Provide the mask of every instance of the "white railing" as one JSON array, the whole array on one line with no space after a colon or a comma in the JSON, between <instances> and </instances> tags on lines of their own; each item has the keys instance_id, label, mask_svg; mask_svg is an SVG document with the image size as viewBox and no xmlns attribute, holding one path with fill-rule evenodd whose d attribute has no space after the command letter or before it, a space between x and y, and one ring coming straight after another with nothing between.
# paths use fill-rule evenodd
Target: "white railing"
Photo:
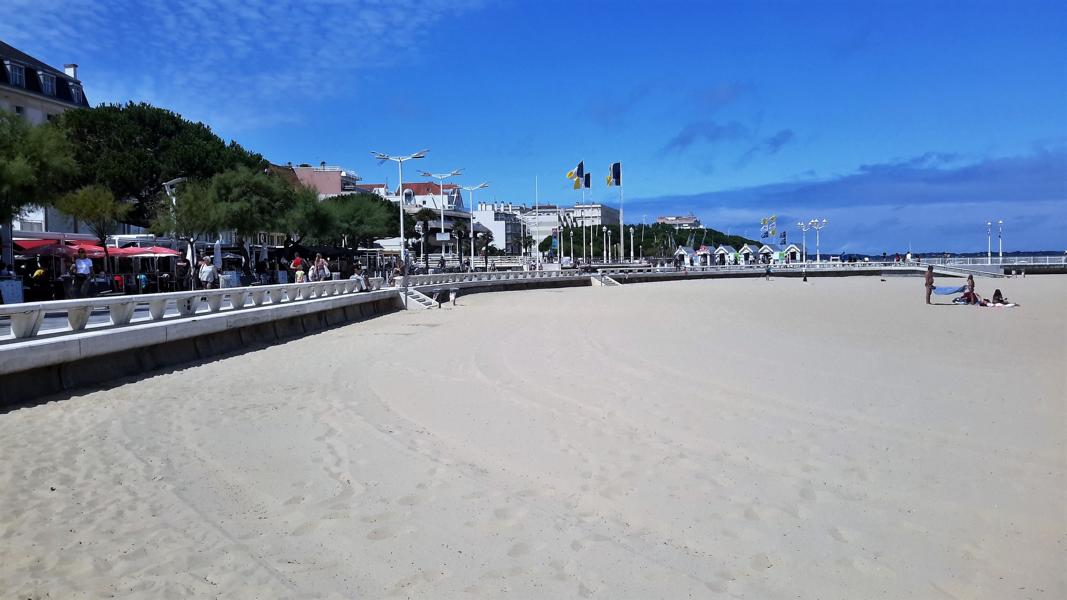
<instances>
[{"instance_id":1,"label":"white railing","mask_svg":"<svg viewBox=\"0 0 1067 600\"><path fill-rule=\"evenodd\" d=\"M108 326L121 326L149 321L159 321L165 318L187 318L203 312L214 313L224 310L236 310L268 304L278 304L348 294L381 288L381 278L372 278L369 288L359 280L348 279L301 283L136 295L122 295L77 299L0 305L0 318L7 317L10 321L11 336L16 339L32 338L39 334L46 316L62 315L66 317L68 328L48 329L44 333L73 333L85 330L94 311L106 310L109 317ZM147 307L148 318L134 321L133 317L138 307ZM176 309L177 315L167 315L169 307Z\"/></svg>"},{"instance_id":2,"label":"white railing","mask_svg":"<svg viewBox=\"0 0 1067 600\"><path fill-rule=\"evenodd\" d=\"M489 272L449 273L409 276L408 285L412 287L420 287L472 282L490 282L524 280L559 279L573 279L590 276L575 270L551 270L549 271L509 271ZM398 276L394 281L394 285L402 285L403 279Z\"/></svg>"},{"instance_id":3,"label":"white railing","mask_svg":"<svg viewBox=\"0 0 1067 600\"><path fill-rule=\"evenodd\" d=\"M1007 256L1002 259L995 256L991 258L983 257L976 257L922 258L922 263L940 265L1002 265L1015 266L1038 265L1058 265L1067 264L1067 255L1063 256Z\"/></svg>"}]
</instances>

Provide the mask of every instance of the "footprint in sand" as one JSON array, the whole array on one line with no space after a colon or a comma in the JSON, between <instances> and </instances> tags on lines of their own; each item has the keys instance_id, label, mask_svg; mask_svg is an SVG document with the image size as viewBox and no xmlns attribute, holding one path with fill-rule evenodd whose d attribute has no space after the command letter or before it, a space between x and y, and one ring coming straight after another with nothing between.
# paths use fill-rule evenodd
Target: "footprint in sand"
<instances>
[{"instance_id":1,"label":"footprint in sand","mask_svg":"<svg viewBox=\"0 0 1067 600\"><path fill-rule=\"evenodd\" d=\"M830 536L834 539L840 542L845 543L849 543L853 537L847 533L847 532L837 527L832 527L829 531Z\"/></svg>"},{"instance_id":2,"label":"footprint in sand","mask_svg":"<svg viewBox=\"0 0 1067 600\"><path fill-rule=\"evenodd\" d=\"M816 495L815 491L811 488L805 486L799 490L798 494L802 498L809 501L816 501Z\"/></svg>"},{"instance_id":3,"label":"footprint in sand","mask_svg":"<svg viewBox=\"0 0 1067 600\"><path fill-rule=\"evenodd\" d=\"M294 529L291 533L291 535L296 536L300 536L305 535L309 533L314 530L317 526L317 522L313 521L309 521L300 525Z\"/></svg>"},{"instance_id":4,"label":"footprint in sand","mask_svg":"<svg viewBox=\"0 0 1067 600\"><path fill-rule=\"evenodd\" d=\"M417 495L408 495L402 497L398 499L398 503L402 505L409 506L414 506L422 503L426 500L424 497Z\"/></svg>"},{"instance_id":5,"label":"footprint in sand","mask_svg":"<svg viewBox=\"0 0 1067 600\"><path fill-rule=\"evenodd\" d=\"M385 512L378 513L371 515L367 515L361 518L361 521L365 523L374 523L387 521L394 518L398 515L390 510Z\"/></svg>"},{"instance_id":6,"label":"footprint in sand","mask_svg":"<svg viewBox=\"0 0 1067 600\"><path fill-rule=\"evenodd\" d=\"M760 521L761 517L754 507L750 506L744 511L744 515L746 519L753 521Z\"/></svg>"},{"instance_id":7,"label":"footprint in sand","mask_svg":"<svg viewBox=\"0 0 1067 600\"><path fill-rule=\"evenodd\" d=\"M530 550L528 544L519 542L521 543L514 544L508 552L508 556L513 558L517 558L524 555L528 554Z\"/></svg>"},{"instance_id":8,"label":"footprint in sand","mask_svg":"<svg viewBox=\"0 0 1067 600\"><path fill-rule=\"evenodd\" d=\"M284 502L284 505L289 506L299 504L304 501L304 496L293 496Z\"/></svg>"},{"instance_id":9,"label":"footprint in sand","mask_svg":"<svg viewBox=\"0 0 1067 600\"><path fill-rule=\"evenodd\" d=\"M752 556L750 560L750 566L756 570L762 570L767 569L773 566L773 564L767 554L763 553L759 553Z\"/></svg>"},{"instance_id":10,"label":"footprint in sand","mask_svg":"<svg viewBox=\"0 0 1067 600\"><path fill-rule=\"evenodd\" d=\"M378 541L387 539L395 535L394 530L390 527L381 527L371 530L366 536L366 538L373 541Z\"/></svg>"}]
</instances>

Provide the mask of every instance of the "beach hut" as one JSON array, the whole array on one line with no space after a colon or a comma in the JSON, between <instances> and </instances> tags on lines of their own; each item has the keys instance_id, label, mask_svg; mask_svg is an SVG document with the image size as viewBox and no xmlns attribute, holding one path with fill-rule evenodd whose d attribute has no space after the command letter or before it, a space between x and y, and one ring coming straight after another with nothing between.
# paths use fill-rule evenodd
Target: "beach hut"
<instances>
[{"instance_id":1,"label":"beach hut","mask_svg":"<svg viewBox=\"0 0 1067 600\"><path fill-rule=\"evenodd\" d=\"M782 252L779 246L775 244L765 243L760 248L758 254L760 263L767 264L782 262Z\"/></svg>"},{"instance_id":2,"label":"beach hut","mask_svg":"<svg viewBox=\"0 0 1067 600\"><path fill-rule=\"evenodd\" d=\"M803 251L798 245L791 243L782 248L785 262L798 262L803 260Z\"/></svg>"},{"instance_id":3,"label":"beach hut","mask_svg":"<svg viewBox=\"0 0 1067 600\"><path fill-rule=\"evenodd\" d=\"M759 251L759 247L753 244L744 244L738 251L738 256L739 254L741 264L752 264L758 257Z\"/></svg>"},{"instance_id":4,"label":"beach hut","mask_svg":"<svg viewBox=\"0 0 1067 600\"><path fill-rule=\"evenodd\" d=\"M714 253L717 264L722 265L735 264L737 251L734 247L720 244L717 248Z\"/></svg>"},{"instance_id":5,"label":"beach hut","mask_svg":"<svg viewBox=\"0 0 1067 600\"><path fill-rule=\"evenodd\" d=\"M691 266L695 265L695 260L696 252L691 246L678 246L674 253L674 258L676 262L681 261L683 266Z\"/></svg>"},{"instance_id":6,"label":"beach hut","mask_svg":"<svg viewBox=\"0 0 1067 600\"><path fill-rule=\"evenodd\" d=\"M715 249L705 245L702 245L695 251L698 266L710 266L715 264Z\"/></svg>"}]
</instances>

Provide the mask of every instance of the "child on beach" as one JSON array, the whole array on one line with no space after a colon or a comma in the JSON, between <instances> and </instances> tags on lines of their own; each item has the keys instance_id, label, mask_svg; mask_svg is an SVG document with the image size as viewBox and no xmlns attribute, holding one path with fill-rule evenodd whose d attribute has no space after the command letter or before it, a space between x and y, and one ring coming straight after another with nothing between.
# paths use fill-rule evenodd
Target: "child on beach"
<instances>
[{"instance_id":1,"label":"child on beach","mask_svg":"<svg viewBox=\"0 0 1067 600\"><path fill-rule=\"evenodd\" d=\"M927 306L931 304L930 298L934 287L934 283L933 266L929 265L925 274L926 302Z\"/></svg>"}]
</instances>

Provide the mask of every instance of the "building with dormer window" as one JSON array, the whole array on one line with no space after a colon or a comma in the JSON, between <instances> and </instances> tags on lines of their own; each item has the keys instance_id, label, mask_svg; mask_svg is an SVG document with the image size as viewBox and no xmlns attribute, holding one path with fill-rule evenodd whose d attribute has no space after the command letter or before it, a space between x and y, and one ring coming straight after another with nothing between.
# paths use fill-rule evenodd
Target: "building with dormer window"
<instances>
[{"instance_id":1,"label":"building with dormer window","mask_svg":"<svg viewBox=\"0 0 1067 600\"><path fill-rule=\"evenodd\" d=\"M77 64L66 64L62 72L5 43L0 41L0 92L0 108L14 112L35 125L52 119L65 110L89 106L80 81L77 77Z\"/></svg>"},{"instance_id":2,"label":"building with dormer window","mask_svg":"<svg viewBox=\"0 0 1067 600\"><path fill-rule=\"evenodd\" d=\"M61 113L72 108L85 108L89 106L81 82L77 77L77 64L66 64L62 72L0 40L0 110L6 110L16 113L29 122L36 125L53 119ZM69 218L53 209L31 207L11 223L14 230L27 232L70 231L74 224Z\"/></svg>"}]
</instances>

